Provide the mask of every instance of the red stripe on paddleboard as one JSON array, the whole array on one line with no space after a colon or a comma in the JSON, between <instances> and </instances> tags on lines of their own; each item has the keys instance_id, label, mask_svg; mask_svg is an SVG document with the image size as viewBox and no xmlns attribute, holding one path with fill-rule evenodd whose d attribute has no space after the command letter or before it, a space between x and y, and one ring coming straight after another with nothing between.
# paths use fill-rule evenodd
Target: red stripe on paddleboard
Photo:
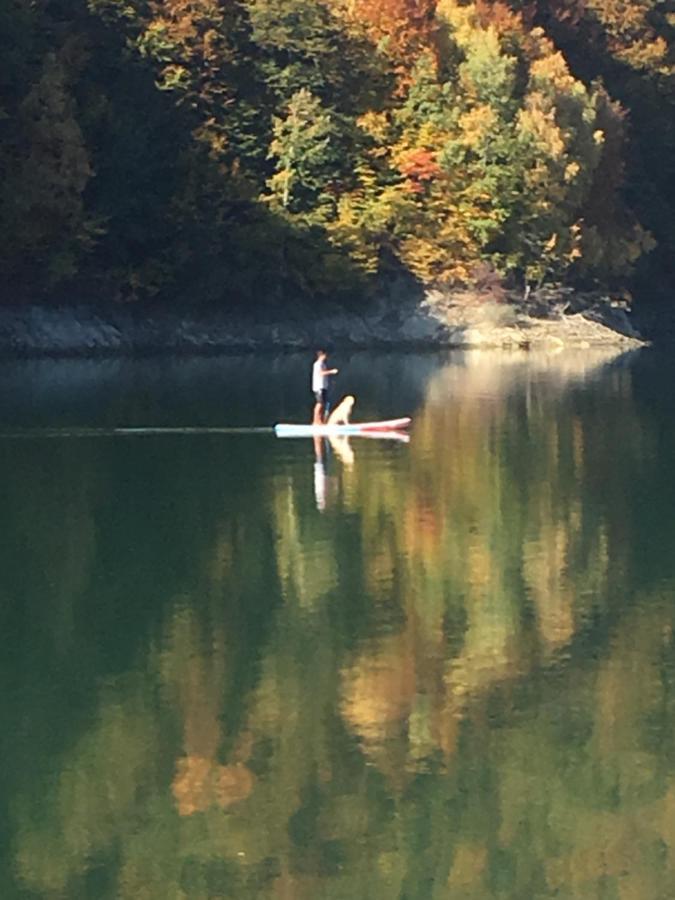
<instances>
[{"instance_id":1,"label":"red stripe on paddleboard","mask_svg":"<svg viewBox=\"0 0 675 900\"><path fill-rule=\"evenodd\" d=\"M355 427L363 431L384 431L395 430L406 427L410 424L411 420L410 418L403 418L401 419L370 423L350 423Z\"/></svg>"}]
</instances>

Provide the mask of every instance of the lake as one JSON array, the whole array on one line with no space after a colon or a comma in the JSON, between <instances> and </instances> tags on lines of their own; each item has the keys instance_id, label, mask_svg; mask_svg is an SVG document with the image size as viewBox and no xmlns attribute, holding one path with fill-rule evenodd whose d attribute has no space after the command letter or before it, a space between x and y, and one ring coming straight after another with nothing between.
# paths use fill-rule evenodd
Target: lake
<instances>
[{"instance_id":1,"label":"lake","mask_svg":"<svg viewBox=\"0 0 675 900\"><path fill-rule=\"evenodd\" d=\"M15 898L305 900L527 900L553 897L651 900L672 897L675 880L675 363L651 350L623 356L591 351L553 355L516 353L334 354L340 393L356 394L355 420L411 415L410 443L357 438L347 441L280 440L268 431L218 432L308 419L311 407L308 355L178 359L14 362L0 366L1 613L2 625L0 897ZM147 433L118 434L119 427L150 429Z\"/></svg>"}]
</instances>

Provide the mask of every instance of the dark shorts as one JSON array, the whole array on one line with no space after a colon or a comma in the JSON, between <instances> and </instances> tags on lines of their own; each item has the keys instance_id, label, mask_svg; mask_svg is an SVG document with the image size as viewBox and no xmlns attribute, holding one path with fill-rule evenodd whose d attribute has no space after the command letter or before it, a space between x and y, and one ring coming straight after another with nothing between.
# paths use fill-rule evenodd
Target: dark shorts
<instances>
[{"instance_id":1,"label":"dark shorts","mask_svg":"<svg viewBox=\"0 0 675 900\"><path fill-rule=\"evenodd\" d=\"M314 393L315 402L324 406L328 403L328 393L327 389L323 389Z\"/></svg>"}]
</instances>

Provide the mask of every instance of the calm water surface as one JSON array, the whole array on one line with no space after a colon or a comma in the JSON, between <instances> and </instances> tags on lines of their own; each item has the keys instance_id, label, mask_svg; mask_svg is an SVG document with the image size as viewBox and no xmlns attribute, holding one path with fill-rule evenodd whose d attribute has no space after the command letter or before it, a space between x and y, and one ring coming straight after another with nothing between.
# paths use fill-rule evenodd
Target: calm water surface
<instances>
[{"instance_id":1,"label":"calm water surface","mask_svg":"<svg viewBox=\"0 0 675 900\"><path fill-rule=\"evenodd\" d=\"M4 364L0 370L1 664L0 898L268 900L466 900L567 898L658 900L675 896L675 438L672 361L647 352L615 359L600 355L335 355L342 392L357 394L357 418L413 415L410 443L362 439L314 446L311 440L279 440L270 434L165 433L125 436L104 433L115 426L258 426L307 418L310 358L305 357Z\"/></svg>"}]
</instances>

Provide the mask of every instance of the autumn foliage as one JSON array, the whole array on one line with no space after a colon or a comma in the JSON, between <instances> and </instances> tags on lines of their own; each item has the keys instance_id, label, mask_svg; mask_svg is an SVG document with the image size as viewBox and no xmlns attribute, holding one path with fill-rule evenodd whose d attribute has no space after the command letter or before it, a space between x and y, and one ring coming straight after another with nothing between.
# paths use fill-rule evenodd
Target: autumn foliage
<instances>
[{"instance_id":1,"label":"autumn foliage","mask_svg":"<svg viewBox=\"0 0 675 900\"><path fill-rule=\"evenodd\" d=\"M0 272L11 296L92 295L124 301L192 295L219 304L249 303L252 298L282 305L289 296L326 302L360 300L402 271L422 283L468 283L477 267L508 284L622 285L671 264L675 251L673 23L656 2L613 4L602 0L508 3L504 0L195 0L74 0L72 4L14 3L0 12L1 117Z\"/></svg>"},{"instance_id":2,"label":"autumn foliage","mask_svg":"<svg viewBox=\"0 0 675 900\"><path fill-rule=\"evenodd\" d=\"M351 0L349 7L351 15L355 20L364 22L374 42L389 57L393 60L400 73L409 71L418 55L425 50L433 46L439 24L435 18L436 0Z\"/></svg>"}]
</instances>

